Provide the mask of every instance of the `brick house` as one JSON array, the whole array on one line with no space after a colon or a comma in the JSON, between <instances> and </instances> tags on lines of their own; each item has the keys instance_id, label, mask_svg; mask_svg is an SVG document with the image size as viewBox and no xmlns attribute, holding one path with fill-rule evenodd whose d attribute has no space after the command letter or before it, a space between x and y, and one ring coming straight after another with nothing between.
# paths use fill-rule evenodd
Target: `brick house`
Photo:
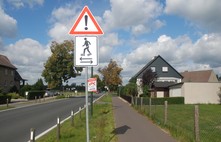
<instances>
[{"instance_id":1,"label":"brick house","mask_svg":"<svg viewBox=\"0 0 221 142\"><path fill-rule=\"evenodd\" d=\"M15 86L18 91L20 88L20 84L24 85L24 84L26 80L21 77L17 71L17 69L10 61L6 56L0 54L0 90L5 93L9 92L11 88Z\"/></svg>"}]
</instances>

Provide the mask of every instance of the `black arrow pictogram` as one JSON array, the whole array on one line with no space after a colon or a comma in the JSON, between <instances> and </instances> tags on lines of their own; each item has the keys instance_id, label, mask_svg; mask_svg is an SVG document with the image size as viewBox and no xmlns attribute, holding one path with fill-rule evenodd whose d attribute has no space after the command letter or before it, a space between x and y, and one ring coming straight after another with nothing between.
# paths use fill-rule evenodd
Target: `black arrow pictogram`
<instances>
[{"instance_id":1,"label":"black arrow pictogram","mask_svg":"<svg viewBox=\"0 0 221 142\"><path fill-rule=\"evenodd\" d=\"M81 57L80 60L81 63L88 63L92 64L93 62L92 58L85 58Z\"/></svg>"}]
</instances>

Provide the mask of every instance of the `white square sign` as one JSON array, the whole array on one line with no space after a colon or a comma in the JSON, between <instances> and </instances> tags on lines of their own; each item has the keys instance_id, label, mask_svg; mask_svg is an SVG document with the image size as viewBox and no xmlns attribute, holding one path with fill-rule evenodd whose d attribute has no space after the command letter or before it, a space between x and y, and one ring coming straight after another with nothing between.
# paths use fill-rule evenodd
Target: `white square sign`
<instances>
[{"instance_id":1,"label":"white square sign","mask_svg":"<svg viewBox=\"0 0 221 142\"><path fill-rule=\"evenodd\" d=\"M98 43L97 36L76 36L75 39L75 50L74 48L75 54L75 66L82 66L80 67L89 66L97 66L98 64Z\"/></svg>"}]
</instances>

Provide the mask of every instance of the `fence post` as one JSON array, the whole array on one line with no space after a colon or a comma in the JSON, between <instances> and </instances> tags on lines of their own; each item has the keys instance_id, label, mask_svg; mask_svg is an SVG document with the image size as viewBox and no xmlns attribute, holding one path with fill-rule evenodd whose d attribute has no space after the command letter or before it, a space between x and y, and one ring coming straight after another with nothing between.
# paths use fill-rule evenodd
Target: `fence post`
<instances>
[{"instance_id":1,"label":"fence post","mask_svg":"<svg viewBox=\"0 0 221 142\"><path fill-rule=\"evenodd\" d=\"M71 126L74 126L74 111L72 109L71 114Z\"/></svg>"},{"instance_id":2,"label":"fence post","mask_svg":"<svg viewBox=\"0 0 221 142\"><path fill-rule=\"evenodd\" d=\"M167 122L168 110L167 112L168 106L168 102L166 100L164 103L164 124L165 126Z\"/></svg>"},{"instance_id":3,"label":"fence post","mask_svg":"<svg viewBox=\"0 0 221 142\"><path fill-rule=\"evenodd\" d=\"M60 139L60 120L58 116L57 121L57 141L61 140Z\"/></svg>"},{"instance_id":4,"label":"fence post","mask_svg":"<svg viewBox=\"0 0 221 142\"><path fill-rule=\"evenodd\" d=\"M131 104L134 105L134 98L135 97L131 96Z\"/></svg>"},{"instance_id":5,"label":"fence post","mask_svg":"<svg viewBox=\"0 0 221 142\"><path fill-rule=\"evenodd\" d=\"M9 101L8 97L6 101L7 105L7 109L9 106Z\"/></svg>"},{"instance_id":6,"label":"fence post","mask_svg":"<svg viewBox=\"0 0 221 142\"><path fill-rule=\"evenodd\" d=\"M149 98L149 115L151 118L152 114L151 109L152 103L151 105L152 101L151 103L151 98Z\"/></svg>"},{"instance_id":7,"label":"fence post","mask_svg":"<svg viewBox=\"0 0 221 142\"><path fill-rule=\"evenodd\" d=\"M81 120L81 107L79 107L79 114Z\"/></svg>"},{"instance_id":8,"label":"fence post","mask_svg":"<svg viewBox=\"0 0 221 142\"><path fill-rule=\"evenodd\" d=\"M30 130L30 142L35 142L35 130L36 129L32 128Z\"/></svg>"},{"instance_id":9,"label":"fence post","mask_svg":"<svg viewBox=\"0 0 221 142\"><path fill-rule=\"evenodd\" d=\"M198 105L195 105L194 118L194 126L195 136L195 140L196 142L200 142L199 129L199 109Z\"/></svg>"},{"instance_id":10,"label":"fence post","mask_svg":"<svg viewBox=\"0 0 221 142\"><path fill-rule=\"evenodd\" d=\"M141 103L140 101L141 105L141 110L142 112L143 104L143 97L141 97Z\"/></svg>"},{"instance_id":11,"label":"fence post","mask_svg":"<svg viewBox=\"0 0 221 142\"><path fill-rule=\"evenodd\" d=\"M138 100L137 99L139 98L135 97L135 104L136 108L137 106L138 101L137 103Z\"/></svg>"}]
</instances>

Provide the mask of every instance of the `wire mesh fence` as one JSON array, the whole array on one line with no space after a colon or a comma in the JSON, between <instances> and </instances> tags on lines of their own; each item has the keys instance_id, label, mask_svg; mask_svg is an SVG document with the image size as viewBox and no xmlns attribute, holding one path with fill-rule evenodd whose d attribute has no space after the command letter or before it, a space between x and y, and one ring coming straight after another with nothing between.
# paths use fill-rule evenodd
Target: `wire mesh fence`
<instances>
[{"instance_id":1,"label":"wire mesh fence","mask_svg":"<svg viewBox=\"0 0 221 142\"><path fill-rule=\"evenodd\" d=\"M172 136L176 137L178 141L183 142L221 142L221 105L203 104L198 105L178 104L168 104L167 102L163 104L157 104L149 98L132 98L131 102L136 109L140 112L148 116L154 122L170 132Z\"/></svg>"}]
</instances>

